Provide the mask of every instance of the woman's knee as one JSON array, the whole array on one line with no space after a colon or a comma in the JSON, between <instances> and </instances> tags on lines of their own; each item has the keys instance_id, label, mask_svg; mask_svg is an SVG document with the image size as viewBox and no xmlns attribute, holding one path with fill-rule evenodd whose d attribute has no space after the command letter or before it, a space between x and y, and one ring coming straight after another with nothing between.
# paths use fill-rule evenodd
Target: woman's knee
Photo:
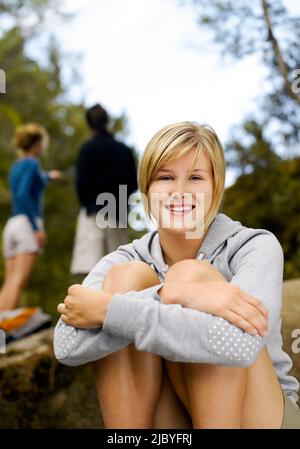
<instances>
[{"instance_id":1,"label":"woman's knee","mask_svg":"<svg viewBox=\"0 0 300 449\"><path fill-rule=\"evenodd\" d=\"M208 261L195 259L185 259L178 262L171 266L166 276L166 280L170 280L170 278L181 281L204 281L216 279L217 280L222 280L226 281L222 274L210 263Z\"/></svg>"},{"instance_id":2,"label":"woman's knee","mask_svg":"<svg viewBox=\"0 0 300 449\"><path fill-rule=\"evenodd\" d=\"M112 286L120 286L124 283L130 287L140 289L160 283L160 281L154 270L146 263L141 261L132 261L113 265L106 274L104 282L107 287L107 283Z\"/></svg>"}]
</instances>

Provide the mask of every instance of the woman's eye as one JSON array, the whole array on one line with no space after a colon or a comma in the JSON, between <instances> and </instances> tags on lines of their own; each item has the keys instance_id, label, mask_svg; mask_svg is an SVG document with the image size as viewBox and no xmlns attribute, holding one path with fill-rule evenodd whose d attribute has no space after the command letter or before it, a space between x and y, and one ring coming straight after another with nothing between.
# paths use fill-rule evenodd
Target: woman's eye
<instances>
[{"instance_id":1,"label":"woman's eye","mask_svg":"<svg viewBox=\"0 0 300 449\"><path fill-rule=\"evenodd\" d=\"M162 176L157 179L162 180L168 180L173 178L170 176ZM201 180L204 178L197 176L192 176L190 177L194 180Z\"/></svg>"}]
</instances>

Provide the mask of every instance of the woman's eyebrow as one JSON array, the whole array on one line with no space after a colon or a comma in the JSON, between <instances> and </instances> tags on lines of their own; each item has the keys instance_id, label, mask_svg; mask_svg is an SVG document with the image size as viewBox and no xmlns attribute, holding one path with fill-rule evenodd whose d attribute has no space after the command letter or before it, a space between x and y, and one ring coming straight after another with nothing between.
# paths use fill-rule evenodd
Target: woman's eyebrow
<instances>
[{"instance_id":1,"label":"woman's eyebrow","mask_svg":"<svg viewBox=\"0 0 300 449\"><path fill-rule=\"evenodd\" d=\"M201 169L195 169L191 170L189 169L187 170L186 171L186 172L195 171L201 171L207 173L208 173L207 170ZM175 170L165 169L159 169L158 172L172 172Z\"/></svg>"}]
</instances>

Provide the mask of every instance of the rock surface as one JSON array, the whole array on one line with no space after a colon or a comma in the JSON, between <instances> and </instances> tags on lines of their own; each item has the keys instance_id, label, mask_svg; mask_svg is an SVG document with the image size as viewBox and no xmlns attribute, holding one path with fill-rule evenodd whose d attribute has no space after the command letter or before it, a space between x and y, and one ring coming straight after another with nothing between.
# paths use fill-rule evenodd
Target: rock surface
<instances>
[{"instance_id":1,"label":"rock surface","mask_svg":"<svg viewBox=\"0 0 300 449\"><path fill-rule=\"evenodd\" d=\"M0 354L0 407L1 413L0 428L103 428L103 423L99 407L97 395L90 367L88 365L77 367L67 367L57 362L54 356L52 347L53 329L51 328L40 332L17 342L11 343L7 346L6 354Z\"/></svg>"},{"instance_id":2,"label":"rock surface","mask_svg":"<svg viewBox=\"0 0 300 449\"><path fill-rule=\"evenodd\" d=\"M283 348L290 356L293 362L293 367L290 373L300 382L300 279L296 279L294 280L285 281L283 287L283 304L281 313L282 321ZM298 401L298 405L300 406L300 401Z\"/></svg>"}]
</instances>

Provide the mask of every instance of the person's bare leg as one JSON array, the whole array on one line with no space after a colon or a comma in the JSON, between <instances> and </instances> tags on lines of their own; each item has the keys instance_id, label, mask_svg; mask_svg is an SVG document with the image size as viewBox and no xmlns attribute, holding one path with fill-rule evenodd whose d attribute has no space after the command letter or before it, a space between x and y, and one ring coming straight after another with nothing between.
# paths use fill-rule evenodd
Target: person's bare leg
<instances>
[{"instance_id":1,"label":"person's bare leg","mask_svg":"<svg viewBox=\"0 0 300 449\"><path fill-rule=\"evenodd\" d=\"M191 418L185 406L180 400L171 383L165 366L165 359L163 359L163 380L160 395L155 408L153 423L153 429L193 429Z\"/></svg>"},{"instance_id":2,"label":"person's bare leg","mask_svg":"<svg viewBox=\"0 0 300 449\"><path fill-rule=\"evenodd\" d=\"M5 280L8 281L9 281L12 276L14 272L16 260L16 256L12 257L6 258L4 260L4 266Z\"/></svg>"},{"instance_id":3,"label":"person's bare leg","mask_svg":"<svg viewBox=\"0 0 300 449\"><path fill-rule=\"evenodd\" d=\"M3 310L4 303L4 299L6 295L6 290L10 289L9 285L11 277L13 276L16 258L17 257L9 257L4 259L4 279L2 287L0 291L0 311Z\"/></svg>"},{"instance_id":4,"label":"person's bare leg","mask_svg":"<svg viewBox=\"0 0 300 449\"><path fill-rule=\"evenodd\" d=\"M283 397L279 381L266 348L264 348L255 362L249 367L245 368L206 364L182 363L166 361L166 365L171 382L177 394L185 405L193 421L193 428L280 428L284 409ZM174 280L208 282L215 279L227 281L214 267L206 262L187 260L174 264L166 275L165 282Z\"/></svg>"},{"instance_id":5,"label":"person's bare leg","mask_svg":"<svg viewBox=\"0 0 300 449\"><path fill-rule=\"evenodd\" d=\"M9 310L13 309L17 307L19 303L21 294L26 285L31 274L36 260L38 256L37 253L22 253L17 255L14 259L13 265L8 268L9 272L9 278L5 280L5 282L1 291L0 300L0 306L1 310Z\"/></svg>"},{"instance_id":6,"label":"person's bare leg","mask_svg":"<svg viewBox=\"0 0 300 449\"><path fill-rule=\"evenodd\" d=\"M125 348L91 364L95 378L99 401L105 428L152 428L154 410L161 391L162 375L162 360L160 356L151 353L136 350L133 344L129 344ZM144 262L134 261L113 266L106 275L102 287L106 291L112 293L124 293L131 290L141 290L160 283L154 271Z\"/></svg>"},{"instance_id":7,"label":"person's bare leg","mask_svg":"<svg viewBox=\"0 0 300 449\"><path fill-rule=\"evenodd\" d=\"M268 351L265 346L256 361L248 368L247 384L243 403L242 418L242 428L254 428L258 429L271 428L277 429L281 427L284 413L284 400L283 393Z\"/></svg>"}]
</instances>

